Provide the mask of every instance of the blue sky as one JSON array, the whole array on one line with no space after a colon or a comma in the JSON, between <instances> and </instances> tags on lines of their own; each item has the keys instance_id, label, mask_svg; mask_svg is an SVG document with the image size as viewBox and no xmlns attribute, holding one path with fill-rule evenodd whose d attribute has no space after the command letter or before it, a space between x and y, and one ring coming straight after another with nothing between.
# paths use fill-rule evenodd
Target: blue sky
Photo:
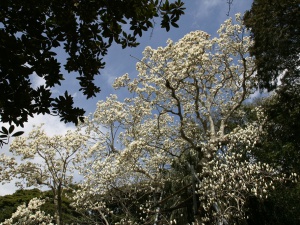
<instances>
[{"instance_id":1,"label":"blue sky","mask_svg":"<svg viewBox=\"0 0 300 225\"><path fill-rule=\"evenodd\" d=\"M109 49L108 54L104 59L106 63L106 67L101 71L101 75L96 78L95 83L101 87L101 91L96 98L86 100L84 96L78 91L79 87L76 78L75 80L76 75L65 75L73 79L66 79L61 88L54 90L63 93L66 88L76 97L74 98L76 106L83 107L88 113L94 111L97 101L101 99L105 99L110 93L115 93L111 85L115 78L127 73L132 77L136 76L137 74L135 67L137 60L142 58L142 52L146 46L151 46L152 48L156 48L160 46L165 46L168 38L176 41L191 31L202 30L214 36L220 25L222 23L228 18L228 8L227 0L186 0L185 3L186 10L179 23L179 28L172 28L168 33L164 29L160 29L160 25L158 20L154 29L147 32L139 39L140 45L135 48L122 49L120 45L114 45ZM251 7L252 0L234 0L229 13L229 17L233 17L238 12L242 13Z\"/></svg>"},{"instance_id":2,"label":"blue sky","mask_svg":"<svg viewBox=\"0 0 300 225\"><path fill-rule=\"evenodd\" d=\"M202 30L214 36L215 36L220 24L230 17L234 17L237 12L243 13L251 7L252 0L234 0L230 8L229 16L227 16L229 10L227 0L182 0L185 4L185 15L183 15L178 24L180 28L173 28L168 32L160 28L158 19L155 28L147 32L139 39L140 45L135 48L122 49L121 46L114 45L109 49L108 54L104 59L106 63L106 67L101 71L101 75L96 78L95 83L101 87L101 91L96 98L88 100L78 91L79 87L74 74L65 74L66 80L63 82L61 87L53 89L53 93L63 94L66 89L74 96L75 106L84 108L88 114L93 113L96 108L97 101L102 100L113 93L124 95L125 93L115 92L111 85L115 78L127 73L132 77L137 75L135 68L136 60L142 58L142 52L147 45L153 48L160 46L165 46L168 38L176 41L191 31ZM46 123L44 127L48 135L63 134L69 129L75 128L72 124L65 124L59 121L59 118L47 115L40 115L30 119L23 129L25 132L29 132L34 124ZM13 183L0 186L0 195L11 194L16 190ZM37 78L33 80L34 85L38 85L44 82ZM8 145L0 150L8 153Z\"/></svg>"}]
</instances>

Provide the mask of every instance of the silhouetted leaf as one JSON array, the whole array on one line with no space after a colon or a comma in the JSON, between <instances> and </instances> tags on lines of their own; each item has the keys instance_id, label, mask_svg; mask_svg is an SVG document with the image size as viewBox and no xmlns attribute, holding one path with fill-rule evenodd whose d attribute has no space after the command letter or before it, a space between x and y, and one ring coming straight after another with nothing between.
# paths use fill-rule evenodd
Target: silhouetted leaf
<instances>
[{"instance_id":1,"label":"silhouetted leaf","mask_svg":"<svg viewBox=\"0 0 300 225\"><path fill-rule=\"evenodd\" d=\"M12 136L13 137L21 136L24 132L25 131L17 131L19 132L15 132Z\"/></svg>"},{"instance_id":2,"label":"silhouetted leaf","mask_svg":"<svg viewBox=\"0 0 300 225\"><path fill-rule=\"evenodd\" d=\"M2 126L2 132L0 133L7 134L8 136L9 133L7 129L8 128L6 128Z\"/></svg>"},{"instance_id":3,"label":"silhouetted leaf","mask_svg":"<svg viewBox=\"0 0 300 225\"><path fill-rule=\"evenodd\" d=\"M9 133L11 134L14 130L15 126L14 128L14 125L11 125L9 129Z\"/></svg>"},{"instance_id":4,"label":"silhouetted leaf","mask_svg":"<svg viewBox=\"0 0 300 225\"><path fill-rule=\"evenodd\" d=\"M2 139L6 138L5 139L9 136L5 135L0 135L0 138Z\"/></svg>"}]
</instances>

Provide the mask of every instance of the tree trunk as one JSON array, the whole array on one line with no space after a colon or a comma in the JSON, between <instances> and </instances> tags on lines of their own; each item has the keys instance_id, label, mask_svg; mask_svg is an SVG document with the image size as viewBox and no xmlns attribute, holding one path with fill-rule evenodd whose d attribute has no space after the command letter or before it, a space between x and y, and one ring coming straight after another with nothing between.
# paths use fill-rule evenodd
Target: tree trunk
<instances>
[{"instance_id":1,"label":"tree trunk","mask_svg":"<svg viewBox=\"0 0 300 225\"><path fill-rule=\"evenodd\" d=\"M53 187L52 188L54 198L55 212L55 220L57 225L61 225L63 224L62 221L62 191L61 186L60 184L57 188Z\"/></svg>"}]
</instances>

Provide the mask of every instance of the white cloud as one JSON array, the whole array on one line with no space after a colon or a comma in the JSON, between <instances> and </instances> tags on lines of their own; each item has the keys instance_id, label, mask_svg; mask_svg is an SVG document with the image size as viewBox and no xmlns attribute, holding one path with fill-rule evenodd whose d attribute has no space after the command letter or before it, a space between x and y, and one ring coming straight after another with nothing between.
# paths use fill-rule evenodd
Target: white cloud
<instances>
[{"instance_id":1,"label":"white cloud","mask_svg":"<svg viewBox=\"0 0 300 225\"><path fill-rule=\"evenodd\" d=\"M9 194L13 194L17 189L15 186L14 181L11 182L7 184L1 184L0 192L0 196L9 195Z\"/></svg>"},{"instance_id":2,"label":"white cloud","mask_svg":"<svg viewBox=\"0 0 300 225\"><path fill-rule=\"evenodd\" d=\"M75 127L74 125L66 124L60 121L60 119L58 116L44 115L40 115L42 114L34 116L34 118L30 118L29 120L24 127L24 129L26 133L31 131L33 126L34 125L38 125L42 123L44 123L44 129L48 135L52 136L53 135L60 134L64 134L69 130L75 129Z\"/></svg>"},{"instance_id":3,"label":"white cloud","mask_svg":"<svg viewBox=\"0 0 300 225\"><path fill-rule=\"evenodd\" d=\"M202 19L200 20L205 19L209 22L212 18L216 18L216 16L220 16L219 12L223 9L227 7L227 3L223 0L201 0L196 3L196 6L194 10L194 16L197 20Z\"/></svg>"},{"instance_id":4,"label":"white cloud","mask_svg":"<svg viewBox=\"0 0 300 225\"><path fill-rule=\"evenodd\" d=\"M40 77L35 73L30 76L30 77L32 84L31 86L36 89L38 87L42 85L45 85L45 79L41 77Z\"/></svg>"}]
</instances>

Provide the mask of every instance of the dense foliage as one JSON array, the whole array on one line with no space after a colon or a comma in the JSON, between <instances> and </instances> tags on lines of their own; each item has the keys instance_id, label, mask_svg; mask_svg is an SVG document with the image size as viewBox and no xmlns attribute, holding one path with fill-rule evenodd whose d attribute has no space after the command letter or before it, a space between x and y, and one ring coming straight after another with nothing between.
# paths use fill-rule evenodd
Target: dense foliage
<instances>
[{"instance_id":1,"label":"dense foliage","mask_svg":"<svg viewBox=\"0 0 300 225\"><path fill-rule=\"evenodd\" d=\"M265 134L261 138L261 147L264 149L257 149L256 154L260 159L272 164L279 168L286 173L297 172L295 173L300 173L300 154L299 150L300 146L300 139L299 135L300 129L300 108L299 104L300 98L300 89L299 85L296 85L284 90L279 89L277 93L272 95L263 102L267 120L264 125Z\"/></svg>"},{"instance_id":2,"label":"dense foliage","mask_svg":"<svg viewBox=\"0 0 300 225\"><path fill-rule=\"evenodd\" d=\"M91 0L68 0L64 1L56 0L46 0L42 1L30 0L1 0L0 6L0 121L12 123L22 126L32 114L45 114L59 115L62 121L77 123L79 117L84 115L84 109L73 106L73 97L66 91L63 95L56 97L51 93L50 88L61 84L64 79L63 70L76 73L80 85L80 89L87 98L95 96L101 89L94 83L94 78L106 64L102 60L113 42L120 44L123 48L137 46L136 36L142 36L143 32L153 27L153 19L158 17L161 21L161 26L168 31L171 26L178 27L176 23L183 13L183 3L179 0L170 3L169 1L147 0L108 1L104 0L95 1ZM36 88L32 87L32 80L34 75L45 79L45 84ZM57 51L63 51L66 55L66 62L59 61ZM127 23L130 29L125 28Z\"/></svg>"},{"instance_id":3,"label":"dense foliage","mask_svg":"<svg viewBox=\"0 0 300 225\"><path fill-rule=\"evenodd\" d=\"M284 82L290 83L293 85L290 80L294 80L295 76L299 78L299 70L300 62L299 58L300 46L300 9L299 0L254 0L251 8L245 15L245 23L248 28L251 28L251 32L254 42L254 44L250 50L251 55L255 56L257 68L257 75L259 79L260 87L266 88L270 90L275 88L278 80L284 71Z\"/></svg>"},{"instance_id":4,"label":"dense foliage","mask_svg":"<svg viewBox=\"0 0 300 225\"><path fill-rule=\"evenodd\" d=\"M261 106L263 107L266 118L262 127L264 131L260 136L259 144L254 148L252 152L258 160L265 162L277 168L277 170L288 174L295 173L299 174L299 159L300 161L299 148L300 115L299 106L299 86L298 84L294 86L280 86L277 92L260 102ZM296 184L287 182L276 187L276 189L268 199L264 201L257 201L256 204L251 205L253 215L252 219L258 218L251 224L268 224L272 225L289 224L299 224L300 220L299 189L299 183Z\"/></svg>"},{"instance_id":5,"label":"dense foliage","mask_svg":"<svg viewBox=\"0 0 300 225\"><path fill-rule=\"evenodd\" d=\"M257 72L260 87L270 90L276 88L274 93L267 99L262 102L266 119L263 128L264 132L260 138L260 142L253 152L257 159L271 164L281 171L288 173L299 172L299 131L300 126L299 95L299 69L300 35L299 31L300 17L300 8L299 1L295 0L278 0L274 1L264 0L254 0L252 7L246 14L244 18L246 26L251 28L251 33L255 44L250 49L250 53L256 58ZM299 209L299 184L288 184L278 186L268 200L260 203L252 205L252 210L256 208L253 218L258 218L253 220L251 224L299 224L300 220Z\"/></svg>"}]
</instances>

